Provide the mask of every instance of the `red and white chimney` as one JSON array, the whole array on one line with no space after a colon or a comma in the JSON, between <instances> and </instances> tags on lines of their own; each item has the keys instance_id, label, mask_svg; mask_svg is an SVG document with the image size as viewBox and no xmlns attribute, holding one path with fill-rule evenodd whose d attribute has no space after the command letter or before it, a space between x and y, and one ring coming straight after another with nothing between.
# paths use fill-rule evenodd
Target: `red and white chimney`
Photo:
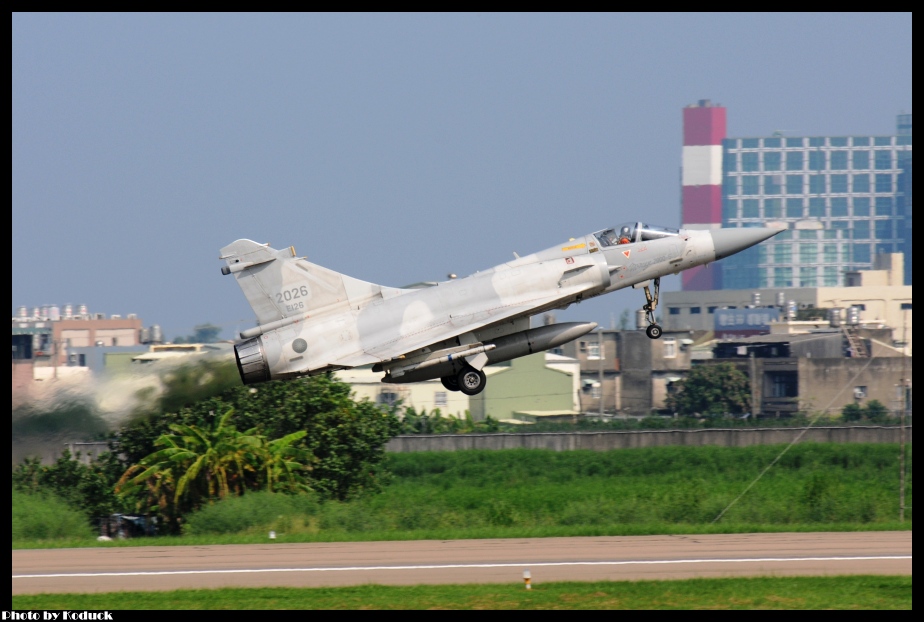
<instances>
[{"instance_id":1,"label":"red and white chimney","mask_svg":"<svg viewBox=\"0 0 924 622\"><path fill-rule=\"evenodd\" d=\"M701 100L683 109L682 197L682 227L694 229L709 229L722 227L722 142L726 137L726 107L711 104L711 100ZM683 290L689 291L721 289L721 275L715 263L683 271L681 277Z\"/></svg>"}]
</instances>

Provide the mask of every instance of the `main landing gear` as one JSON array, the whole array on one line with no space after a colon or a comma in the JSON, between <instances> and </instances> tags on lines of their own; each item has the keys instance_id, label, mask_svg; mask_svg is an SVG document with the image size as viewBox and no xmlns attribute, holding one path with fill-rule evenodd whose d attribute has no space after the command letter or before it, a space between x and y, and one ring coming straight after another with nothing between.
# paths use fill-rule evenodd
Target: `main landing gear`
<instances>
[{"instance_id":1,"label":"main landing gear","mask_svg":"<svg viewBox=\"0 0 924 622\"><path fill-rule=\"evenodd\" d=\"M471 396L475 395L483 391L486 385L486 376L483 371L473 368L467 364L458 374L441 377L441 382L445 388L451 391L460 391L465 394Z\"/></svg>"},{"instance_id":2,"label":"main landing gear","mask_svg":"<svg viewBox=\"0 0 924 622\"><path fill-rule=\"evenodd\" d=\"M648 285L644 285L644 291L646 298L646 303L643 307L649 325L646 330L647 336L652 339L657 339L661 337L662 333L661 327L656 323L654 315L658 302L660 287L660 277L653 280L654 286L654 293L653 297Z\"/></svg>"}]
</instances>

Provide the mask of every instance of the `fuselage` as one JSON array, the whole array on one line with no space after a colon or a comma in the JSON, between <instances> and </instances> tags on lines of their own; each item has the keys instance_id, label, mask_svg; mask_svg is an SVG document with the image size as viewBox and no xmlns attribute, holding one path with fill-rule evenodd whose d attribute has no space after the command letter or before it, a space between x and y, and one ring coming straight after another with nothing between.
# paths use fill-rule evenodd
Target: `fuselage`
<instances>
[{"instance_id":1,"label":"fuselage","mask_svg":"<svg viewBox=\"0 0 924 622\"><path fill-rule=\"evenodd\" d=\"M579 336L581 328L572 325L558 335L527 335L530 316L713 261L716 255L712 237L708 231L682 230L653 239L640 239L621 244L607 244L598 231L462 278L450 280L423 289L393 290L365 283L371 288L345 287L344 294L331 304L259 335L259 345L271 378L290 378L368 364L378 364L376 368L395 374L394 382L408 382L441 377L465 362L461 360L413 370L414 362L448 349L465 350L466 344L486 344L494 349L485 353L488 363L530 354L537 346L554 347L559 339ZM597 325L588 322L585 333Z\"/></svg>"}]
</instances>

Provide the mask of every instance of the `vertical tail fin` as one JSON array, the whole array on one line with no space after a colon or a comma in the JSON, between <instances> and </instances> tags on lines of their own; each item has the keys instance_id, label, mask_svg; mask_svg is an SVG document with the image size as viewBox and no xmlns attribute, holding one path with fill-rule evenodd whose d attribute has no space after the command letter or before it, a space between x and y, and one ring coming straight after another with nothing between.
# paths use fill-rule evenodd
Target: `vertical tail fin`
<instances>
[{"instance_id":1,"label":"vertical tail fin","mask_svg":"<svg viewBox=\"0 0 924 622\"><path fill-rule=\"evenodd\" d=\"M261 244L245 239L240 239L221 249L219 258L226 261L226 265L222 267L222 274L234 274L236 280L255 313L259 324L264 324L288 317L283 308L276 303L274 294L282 288L280 261L295 256L291 248L280 252L266 244Z\"/></svg>"},{"instance_id":2,"label":"vertical tail fin","mask_svg":"<svg viewBox=\"0 0 924 622\"><path fill-rule=\"evenodd\" d=\"M222 269L222 274L233 274L237 282L255 313L259 326L297 317L301 318L312 312L342 307L349 309L351 305L361 305L377 297L399 293L403 291L358 280L296 257L293 247L280 250L245 239L240 239L221 249L220 258L227 263Z\"/></svg>"}]
</instances>

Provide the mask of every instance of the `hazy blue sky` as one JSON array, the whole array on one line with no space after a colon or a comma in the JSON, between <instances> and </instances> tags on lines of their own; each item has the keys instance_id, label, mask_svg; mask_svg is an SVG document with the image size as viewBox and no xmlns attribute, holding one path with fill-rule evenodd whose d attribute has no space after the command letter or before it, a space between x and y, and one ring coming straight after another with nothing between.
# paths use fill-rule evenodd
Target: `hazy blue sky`
<instances>
[{"instance_id":1,"label":"hazy blue sky","mask_svg":"<svg viewBox=\"0 0 924 622\"><path fill-rule=\"evenodd\" d=\"M778 129L794 135L894 134L896 113L912 109L912 14L791 14L16 14L12 14L12 305L87 304L91 311L139 315L146 325L160 324L170 339L205 321L221 325L226 338L255 320L235 282L219 273L218 249L239 237L295 249L310 260L364 280L395 286L475 272L580 234L636 218L671 227L680 224L681 107L706 97L728 108L729 136L765 136ZM559 320L609 321L644 303L642 293L630 289L583 303L558 314ZM675 276L664 289L680 287Z\"/></svg>"}]
</instances>

